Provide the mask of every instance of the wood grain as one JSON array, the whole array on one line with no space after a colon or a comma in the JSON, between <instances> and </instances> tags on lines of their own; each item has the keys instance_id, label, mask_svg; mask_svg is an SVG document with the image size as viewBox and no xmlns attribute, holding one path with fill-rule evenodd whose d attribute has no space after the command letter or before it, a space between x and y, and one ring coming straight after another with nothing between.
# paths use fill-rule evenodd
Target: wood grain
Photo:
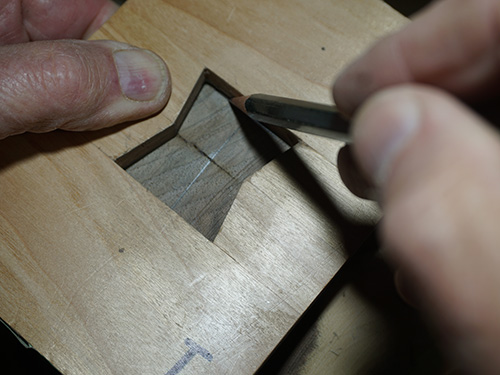
<instances>
[{"instance_id":1,"label":"wood grain","mask_svg":"<svg viewBox=\"0 0 500 375\"><path fill-rule=\"evenodd\" d=\"M379 1L354 0L320 1L194 1L152 0L147 3L129 0L96 36L120 40L155 50L168 61L174 81L172 100L161 114L142 123L114 131L89 134L56 133L18 136L0 142L0 316L65 374L173 374L237 374L254 372L351 254L358 247L380 215L373 205L355 198L342 185L333 159L340 143L307 137L244 181L213 244L125 172L113 161L159 134L176 133L168 130L189 103L191 90L199 84L199 77L206 66L242 93L263 92L329 103L331 81L341 66L376 37L403 23L403 19ZM207 350L211 356L196 355L182 366L194 343Z\"/></svg>"},{"instance_id":2,"label":"wood grain","mask_svg":"<svg viewBox=\"0 0 500 375\"><path fill-rule=\"evenodd\" d=\"M74 145L73 135L53 134L48 136L16 137L5 142L3 150L15 147L41 156L27 160L22 164L26 170L38 170L39 174L27 173L20 187L17 168L10 169L3 163L16 161L3 151L1 155L3 161L1 194L10 202L2 205L2 302L2 316L64 373L90 373L95 374L118 373L165 373L185 352L184 340L189 337L212 352L215 358L212 363L196 361L189 368L190 373L227 373L227 366L244 371L262 360L257 353L248 353L245 348L262 345L273 347L281 337L279 326L291 324L298 314L270 289L176 215L102 154L92 147ZM31 188L41 175L51 179L51 189L43 190ZM53 153L44 146L55 143L65 147ZM255 310L262 299L267 300L265 309Z\"/></svg>"},{"instance_id":3,"label":"wood grain","mask_svg":"<svg viewBox=\"0 0 500 375\"><path fill-rule=\"evenodd\" d=\"M232 107L227 98L207 83L202 88L191 110L182 124L176 136L126 169L131 175L162 201L192 225L209 240L214 240L236 196L243 181L280 153L288 149L288 145L261 125L254 122ZM252 144L259 144L258 149Z\"/></svg>"}]
</instances>

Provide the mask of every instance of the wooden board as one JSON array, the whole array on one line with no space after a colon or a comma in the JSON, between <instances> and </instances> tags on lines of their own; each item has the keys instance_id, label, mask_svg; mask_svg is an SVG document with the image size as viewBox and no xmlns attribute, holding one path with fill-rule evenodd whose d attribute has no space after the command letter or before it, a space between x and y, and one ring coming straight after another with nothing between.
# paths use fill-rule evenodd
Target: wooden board
<instances>
[{"instance_id":1,"label":"wooden board","mask_svg":"<svg viewBox=\"0 0 500 375\"><path fill-rule=\"evenodd\" d=\"M212 243L126 173L113 160L131 154L158 133L169 135L168 127L175 124L206 66L242 93L264 92L328 102L331 80L341 66L376 37L404 22L402 18L378 1L355 0L343 1L148 1L129 0L96 36L125 41L155 50L169 62L174 82L172 99L161 115L124 129L91 134L56 133L18 136L0 142L0 259L0 316L65 374L251 373L258 367L341 266L350 252L356 250L379 217L373 205L353 197L341 184L333 159L340 143L301 135L301 142L245 180L215 239Z\"/></svg>"}]
</instances>

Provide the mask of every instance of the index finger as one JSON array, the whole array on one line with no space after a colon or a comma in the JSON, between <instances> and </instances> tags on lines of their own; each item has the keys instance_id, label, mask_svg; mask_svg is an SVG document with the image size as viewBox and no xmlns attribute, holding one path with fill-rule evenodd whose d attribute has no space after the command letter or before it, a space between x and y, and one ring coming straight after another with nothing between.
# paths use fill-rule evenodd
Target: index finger
<instances>
[{"instance_id":1,"label":"index finger","mask_svg":"<svg viewBox=\"0 0 500 375\"><path fill-rule=\"evenodd\" d=\"M334 86L334 96L337 106L346 114L351 115L366 98L378 90L398 84L411 82L429 84L443 89L466 100L490 94L500 80L500 54L498 50L500 46L499 32L500 28L500 2L496 0L442 0L425 10L411 23L399 32L384 39L376 44L366 53L345 70L337 80Z\"/></svg>"}]
</instances>

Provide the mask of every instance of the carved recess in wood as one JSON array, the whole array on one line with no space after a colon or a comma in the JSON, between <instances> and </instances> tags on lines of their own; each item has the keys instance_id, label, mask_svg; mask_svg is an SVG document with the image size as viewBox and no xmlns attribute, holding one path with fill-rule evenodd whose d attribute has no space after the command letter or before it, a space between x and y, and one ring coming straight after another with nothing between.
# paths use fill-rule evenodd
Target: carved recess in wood
<instances>
[{"instance_id":1,"label":"carved recess in wood","mask_svg":"<svg viewBox=\"0 0 500 375\"><path fill-rule=\"evenodd\" d=\"M220 92L213 84L222 81L215 79L213 73L205 71L200 80L203 84L198 84L195 90L193 104L183 120L177 127L175 136L161 145L126 168L127 172L211 241L214 240L244 180L282 152L286 151L295 141L289 132L285 142L266 127L252 121L229 104L228 95L237 95L236 91L228 90L226 85Z\"/></svg>"}]
</instances>

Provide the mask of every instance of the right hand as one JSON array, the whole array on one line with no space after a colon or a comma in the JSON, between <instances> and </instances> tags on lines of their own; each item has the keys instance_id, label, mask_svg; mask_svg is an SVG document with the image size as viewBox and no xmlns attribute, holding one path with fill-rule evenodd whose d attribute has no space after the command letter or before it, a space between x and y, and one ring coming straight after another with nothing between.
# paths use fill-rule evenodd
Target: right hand
<instances>
[{"instance_id":1,"label":"right hand","mask_svg":"<svg viewBox=\"0 0 500 375\"><path fill-rule=\"evenodd\" d=\"M381 235L387 255L413 292L415 300L441 335L443 347L460 369L467 373L500 374L500 137L498 131L470 109L464 102L488 102L500 96L500 0L444 0L435 3L401 31L382 40L346 70L336 83L334 89L335 101L343 112L353 115L353 156L365 177L376 187L384 215L381 227ZM495 100L496 110L500 111L499 103Z\"/></svg>"}]
</instances>

